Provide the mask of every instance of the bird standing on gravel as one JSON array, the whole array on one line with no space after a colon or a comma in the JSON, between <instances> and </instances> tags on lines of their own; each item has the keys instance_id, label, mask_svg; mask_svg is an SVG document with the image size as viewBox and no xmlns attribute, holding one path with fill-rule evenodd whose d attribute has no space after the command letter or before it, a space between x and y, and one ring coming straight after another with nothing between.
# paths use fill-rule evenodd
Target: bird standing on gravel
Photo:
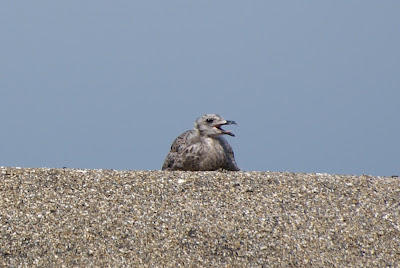
<instances>
[{"instance_id":1,"label":"bird standing on gravel","mask_svg":"<svg viewBox=\"0 0 400 268\"><path fill-rule=\"evenodd\" d=\"M195 120L194 129L186 131L175 139L162 167L162 170L174 170L197 171L209 171L223 169L233 171L238 171L240 170L235 161L233 151L230 145L222 136L223 134L234 136L234 134L221 128L224 125L236 124L236 122L227 120L216 114L207 114Z\"/></svg>"}]
</instances>

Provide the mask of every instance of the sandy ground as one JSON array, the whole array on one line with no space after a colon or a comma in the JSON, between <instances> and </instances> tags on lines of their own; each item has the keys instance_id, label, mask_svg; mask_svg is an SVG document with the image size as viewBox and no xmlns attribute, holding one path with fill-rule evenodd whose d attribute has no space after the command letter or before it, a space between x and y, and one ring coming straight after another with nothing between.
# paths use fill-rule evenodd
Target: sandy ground
<instances>
[{"instance_id":1,"label":"sandy ground","mask_svg":"<svg viewBox=\"0 0 400 268\"><path fill-rule=\"evenodd\" d=\"M261 172L184 172L89 170L0 167L0 266L9 267L31 266L52 267L147 267L339 267L398 267L400 263L400 179L383 177Z\"/></svg>"}]
</instances>

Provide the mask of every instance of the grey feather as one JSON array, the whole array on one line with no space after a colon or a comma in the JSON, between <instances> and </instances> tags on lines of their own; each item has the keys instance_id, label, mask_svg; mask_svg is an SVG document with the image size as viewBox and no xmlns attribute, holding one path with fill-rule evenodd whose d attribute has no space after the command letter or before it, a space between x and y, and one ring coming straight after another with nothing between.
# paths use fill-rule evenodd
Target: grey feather
<instances>
[{"instance_id":1,"label":"grey feather","mask_svg":"<svg viewBox=\"0 0 400 268\"><path fill-rule=\"evenodd\" d=\"M231 132L222 129L222 125L237 124L233 121L227 121L220 116L215 114L207 114L195 120L194 129L186 131L175 139L171 146L171 149L166 158L162 167L162 170L179 170L198 171L217 170L222 169L234 171L240 170L236 163L232 148L226 140L221 136L225 134L232 136L234 136Z\"/></svg>"}]
</instances>

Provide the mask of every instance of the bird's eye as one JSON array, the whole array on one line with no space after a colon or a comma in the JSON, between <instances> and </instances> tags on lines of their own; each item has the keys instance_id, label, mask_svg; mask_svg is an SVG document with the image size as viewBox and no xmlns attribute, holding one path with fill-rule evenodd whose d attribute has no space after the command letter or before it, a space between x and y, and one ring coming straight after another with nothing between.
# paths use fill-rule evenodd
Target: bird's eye
<instances>
[{"instance_id":1,"label":"bird's eye","mask_svg":"<svg viewBox=\"0 0 400 268\"><path fill-rule=\"evenodd\" d=\"M212 118L208 118L207 117L206 122L211 123L215 120Z\"/></svg>"}]
</instances>

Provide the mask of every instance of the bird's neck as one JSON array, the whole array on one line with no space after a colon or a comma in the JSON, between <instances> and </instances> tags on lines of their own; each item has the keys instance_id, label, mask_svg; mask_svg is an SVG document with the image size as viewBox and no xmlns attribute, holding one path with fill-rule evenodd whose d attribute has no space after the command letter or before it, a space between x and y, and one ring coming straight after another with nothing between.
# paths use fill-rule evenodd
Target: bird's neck
<instances>
[{"instance_id":1,"label":"bird's neck","mask_svg":"<svg viewBox=\"0 0 400 268\"><path fill-rule=\"evenodd\" d=\"M201 141L207 139L214 139L218 140L223 137L219 134L211 135L207 135L207 133L205 132L200 131L200 130L195 128L192 132L190 138L189 136L190 141L195 142Z\"/></svg>"}]
</instances>

